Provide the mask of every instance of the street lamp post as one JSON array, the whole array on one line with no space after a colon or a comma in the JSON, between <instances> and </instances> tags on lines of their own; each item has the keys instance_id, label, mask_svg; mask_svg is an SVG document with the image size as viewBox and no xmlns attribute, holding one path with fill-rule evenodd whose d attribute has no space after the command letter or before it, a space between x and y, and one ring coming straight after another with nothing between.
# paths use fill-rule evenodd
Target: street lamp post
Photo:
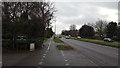
<instances>
[{"instance_id":1,"label":"street lamp post","mask_svg":"<svg viewBox=\"0 0 120 68\"><path fill-rule=\"evenodd\" d=\"M55 39L56 33L56 21L55 23L55 28L54 37Z\"/></svg>"},{"instance_id":2,"label":"street lamp post","mask_svg":"<svg viewBox=\"0 0 120 68\"><path fill-rule=\"evenodd\" d=\"M54 35L54 39L56 35L56 20L54 20L55 22L55 26L54 31L55 29Z\"/></svg>"}]
</instances>

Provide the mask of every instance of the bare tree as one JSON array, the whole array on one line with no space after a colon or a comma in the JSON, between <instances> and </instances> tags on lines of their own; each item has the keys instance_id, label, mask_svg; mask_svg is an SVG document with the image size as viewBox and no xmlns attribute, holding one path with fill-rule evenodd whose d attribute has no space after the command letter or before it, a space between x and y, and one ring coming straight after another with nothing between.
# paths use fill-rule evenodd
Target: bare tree
<instances>
[{"instance_id":1,"label":"bare tree","mask_svg":"<svg viewBox=\"0 0 120 68\"><path fill-rule=\"evenodd\" d=\"M25 35L30 37L31 38L38 38L43 39L40 41L43 41L45 36L45 29L50 27L50 26L52 22L50 21L54 18L54 14L55 10L54 7L54 3L48 2L43 2L45 1L41 2L3 2L2 5L3 5L2 7L3 13L2 11L3 28L2 26L3 30L3 36L4 34L6 38L6 34L9 34L13 37L8 39L12 39L11 40L16 38L17 35ZM15 44L15 41L14 42Z\"/></svg>"},{"instance_id":2,"label":"bare tree","mask_svg":"<svg viewBox=\"0 0 120 68\"><path fill-rule=\"evenodd\" d=\"M72 24L71 26L70 24L70 30L76 30L76 25Z\"/></svg>"},{"instance_id":3,"label":"bare tree","mask_svg":"<svg viewBox=\"0 0 120 68\"><path fill-rule=\"evenodd\" d=\"M78 34L76 27L76 26L77 25L73 24L71 25L70 26L70 32L69 30L70 34L68 34L74 37L76 37Z\"/></svg>"},{"instance_id":4,"label":"bare tree","mask_svg":"<svg viewBox=\"0 0 120 68\"><path fill-rule=\"evenodd\" d=\"M105 33L106 30L107 22L103 20L98 20L95 24L94 26L95 30L101 38L102 37L103 37Z\"/></svg>"}]
</instances>

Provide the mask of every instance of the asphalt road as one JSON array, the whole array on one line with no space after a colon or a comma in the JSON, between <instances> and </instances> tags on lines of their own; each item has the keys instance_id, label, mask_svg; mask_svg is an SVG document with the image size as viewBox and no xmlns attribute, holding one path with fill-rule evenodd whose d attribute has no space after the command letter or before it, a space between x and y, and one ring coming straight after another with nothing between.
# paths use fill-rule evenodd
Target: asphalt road
<instances>
[{"instance_id":1,"label":"asphalt road","mask_svg":"<svg viewBox=\"0 0 120 68\"><path fill-rule=\"evenodd\" d=\"M73 47L75 47L73 48L81 54L87 57L88 58L94 63L98 66L118 66L118 48L107 46L97 44L86 42L75 40L71 39L67 39L63 38L60 40L62 40L69 45Z\"/></svg>"},{"instance_id":2,"label":"asphalt road","mask_svg":"<svg viewBox=\"0 0 120 68\"><path fill-rule=\"evenodd\" d=\"M37 67L46 66L69 66L67 67L72 66L117 66L118 64L118 49L116 48L100 45L91 43L85 42L69 39L60 38L66 43L56 43L52 41L54 40L50 39L45 43L44 44L45 46L41 49L36 51L29 54L28 55L28 56L24 58L19 60L20 61L14 61L15 60L19 59L19 58L24 56L17 55L20 57L13 58L15 55L12 56L12 60L9 55L4 56L3 62L4 60L3 65L6 66L39 66ZM69 45L73 47L75 49L71 50L59 50L55 47L58 45ZM13 64L13 60L14 62Z\"/></svg>"},{"instance_id":3,"label":"asphalt road","mask_svg":"<svg viewBox=\"0 0 120 68\"><path fill-rule=\"evenodd\" d=\"M2 65L2 47L1 38L0 41L0 68Z\"/></svg>"},{"instance_id":4,"label":"asphalt road","mask_svg":"<svg viewBox=\"0 0 120 68\"><path fill-rule=\"evenodd\" d=\"M52 41L50 41L48 48L45 54L41 60L43 61L39 62L39 65L44 66L95 66L97 65L93 63L93 62L83 55L82 55L78 52L75 50L68 50L62 51L64 50L59 50L55 47L58 45L67 45L63 43L56 43Z\"/></svg>"}]
</instances>

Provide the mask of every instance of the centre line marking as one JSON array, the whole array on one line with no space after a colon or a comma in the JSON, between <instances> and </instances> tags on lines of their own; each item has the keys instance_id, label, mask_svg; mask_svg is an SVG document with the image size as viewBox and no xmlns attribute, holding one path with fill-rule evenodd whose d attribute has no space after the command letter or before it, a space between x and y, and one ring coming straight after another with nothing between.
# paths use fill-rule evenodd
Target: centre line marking
<instances>
[{"instance_id":1,"label":"centre line marking","mask_svg":"<svg viewBox=\"0 0 120 68\"><path fill-rule=\"evenodd\" d=\"M42 57L45 58L45 56Z\"/></svg>"},{"instance_id":2,"label":"centre line marking","mask_svg":"<svg viewBox=\"0 0 120 68\"><path fill-rule=\"evenodd\" d=\"M61 52L63 56L64 58L65 56L62 50L61 51Z\"/></svg>"},{"instance_id":3,"label":"centre line marking","mask_svg":"<svg viewBox=\"0 0 120 68\"><path fill-rule=\"evenodd\" d=\"M45 56L46 56L46 54L42 54Z\"/></svg>"},{"instance_id":4,"label":"centre line marking","mask_svg":"<svg viewBox=\"0 0 120 68\"><path fill-rule=\"evenodd\" d=\"M67 66L71 65L67 63L66 66Z\"/></svg>"},{"instance_id":5,"label":"centre line marking","mask_svg":"<svg viewBox=\"0 0 120 68\"><path fill-rule=\"evenodd\" d=\"M67 61L63 51L61 50L62 55L65 61L67 62L68 60ZM67 63L64 65L68 66L71 64Z\"/></svg>"},{"instance_id":6,"label":"centre line marking","mask_svg":"<svg viewBox=\"0 0 120 68\"><path fill-rule=\"evenodd\" d=\"M69 60L64 60L67 61Z\"/></svg>"},{"instance_id":7,"label":"centre line marking","mask_svg":"<svg viewBox=\"0 0 120 68\"><path fill-rule=\"evenodd\" d=\"M96 63L94 63L94 62L90 60L90 62L96 65Z\"/></svg>"},{"instance_id":8,"label":"centre line marking","mask_svg":"<svg viewBox=\"0 0 120 68\"><path fill-rule=\"evenodd\" d=\"M40 62L39 65L42 65L43 62Z\"/></svg>"},{"instance_id":9,"label":"centre line marking","mask_svg":"<svg viewBox=\"0 0 120 68\"><path fill-rule=\"evenodd\" d=\"M41 61L45 60L43 59L42 57Z\"/></svg>"}]
</instances>

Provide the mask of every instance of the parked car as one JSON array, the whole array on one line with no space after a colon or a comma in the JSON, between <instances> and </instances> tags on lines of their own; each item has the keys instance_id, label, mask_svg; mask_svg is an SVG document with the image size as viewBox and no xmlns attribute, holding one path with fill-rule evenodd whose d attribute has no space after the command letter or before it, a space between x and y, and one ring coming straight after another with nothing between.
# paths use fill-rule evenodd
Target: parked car
<instances>
[{"instance_id":1,"label":"parked car","mask_svg":"<svg viewBox=\"0 0 120 68\"><path fill-rule=\"evenodd\" d=\"M105 38L103 40L108 42L112 42L114 41L110 38Z\"/></svg>"},{"instance_id":2,"label":"parked car","mask_svg":"<svg viewBox=\"0 0 120 68\"><path fill-rule=\"evenodd\" d=\"M80 39L82 37L78 36L77 39Z\"/></svg>"},{"instance_id":3,"label":"parked car","mask_svg":"<svg viewBox=\"0 0 120 68\"><path fill-rule=\"evenodd\" d=\"M67 36L66 35L66 39L69 39L71 37Z\"/></svg>"}]
</instances>

